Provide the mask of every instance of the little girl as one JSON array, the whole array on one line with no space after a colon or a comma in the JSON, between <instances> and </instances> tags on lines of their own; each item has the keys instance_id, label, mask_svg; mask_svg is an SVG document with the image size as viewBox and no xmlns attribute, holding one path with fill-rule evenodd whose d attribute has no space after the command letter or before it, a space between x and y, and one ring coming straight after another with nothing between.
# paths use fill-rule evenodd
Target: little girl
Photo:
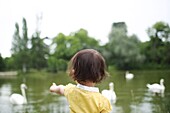
<instances>
[{"instance_id":1,"label":"little girl","mask_svg":"<svg viewBox=\"0 0 170 113\"><path fill-rule=\"evenodd\" d=\"M67 99L69 103L69 105L70 113L109 113L111 110L111 105L109 101L109 100L99 93L99 90L96 86L95 88L96 83L98 83L102 81L107 75L107 73L105 69L106 67L104 58L102 57L100 53L93 49L84 49L75 54L72 58L70 62L69 69L68 67L69 72L69 76L75 81L76 81L77 85L74 85L70 83L69 84L65 86L61 85L56 85L54 82L53 84L50 88L50 91L59 94L64 95Z\"/></svg>"}]
</instances>

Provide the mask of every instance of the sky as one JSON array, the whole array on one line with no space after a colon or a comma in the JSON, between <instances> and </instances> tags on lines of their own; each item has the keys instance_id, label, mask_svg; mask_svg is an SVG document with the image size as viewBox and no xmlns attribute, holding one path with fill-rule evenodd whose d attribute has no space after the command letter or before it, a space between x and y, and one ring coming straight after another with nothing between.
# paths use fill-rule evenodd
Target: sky
<instances>
[{"instance_id":1,"label":"sky","mask_svg":"<svg viewBox=\"0 0 170 113\"><path fill-rule=\"evenodd\" d=\"M41 37L46 37L52 38L58 35L58 33L63 33L68 36L71 32L75 32L82 28L88 31L89 36L101 41L101 44L104 44L108 42L108 34L110 33L111 27L114 22L125 22L127 26L128 30L128 35L136 34L142 42L150 40L149 39L146 32L147 28L153 26L156 22L160 21L164 21L170 25L170 0L0 0L0 53L2 57L11 57L11 51L13 35L15 31L15 23L18 22L20 29L20 34L22 30L22 21L23 17L27 20L28 34L30 38L37 28L37 17L41 18L41 21L39 21L38 28L41 32Z\"/></svg>"}]
</instances>

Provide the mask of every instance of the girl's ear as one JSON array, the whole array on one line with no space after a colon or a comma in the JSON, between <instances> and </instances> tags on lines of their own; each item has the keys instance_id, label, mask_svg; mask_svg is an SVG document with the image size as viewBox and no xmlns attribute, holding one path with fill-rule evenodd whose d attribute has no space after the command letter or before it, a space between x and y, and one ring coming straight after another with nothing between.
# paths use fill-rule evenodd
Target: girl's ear
<instances>
[{"instance_id":1,"label":"girl's ear","mask_svg":"<svg viewBox=\"0 0 170 113\"><path fill-rule=\"evenodd\" d=\"M72 68L72 74L76 73L75 72L74 68L73 70Z\"/></svg>"},{"instance_id":2,"label":"girl's ear","mask_svg":"<svg viewBox=\"0 0 170 113\"><path fill-rule=\"evenodd\" d=\"M74 69L72 69L69 71L69 75L72 76L73 76L75 72Z\"/></svg>"}]
</instances>

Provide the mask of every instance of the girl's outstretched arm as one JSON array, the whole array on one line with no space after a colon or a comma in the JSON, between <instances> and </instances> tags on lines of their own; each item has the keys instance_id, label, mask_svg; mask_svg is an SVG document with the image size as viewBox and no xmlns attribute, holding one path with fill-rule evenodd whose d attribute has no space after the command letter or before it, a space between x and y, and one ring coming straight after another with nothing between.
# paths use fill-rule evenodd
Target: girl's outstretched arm
<instances>
[{"instance_id":1,"label":"girl's outstretched arm","mask_svg":"<svg viewBox=\"0 0 170 113\"><path fill-rule=\"evenodd\" d=\"M54 82L50 87L50 91L61 95L64 95L64 87L66 86L60 85L57 86Z\"/></svg>"}]
</instances>

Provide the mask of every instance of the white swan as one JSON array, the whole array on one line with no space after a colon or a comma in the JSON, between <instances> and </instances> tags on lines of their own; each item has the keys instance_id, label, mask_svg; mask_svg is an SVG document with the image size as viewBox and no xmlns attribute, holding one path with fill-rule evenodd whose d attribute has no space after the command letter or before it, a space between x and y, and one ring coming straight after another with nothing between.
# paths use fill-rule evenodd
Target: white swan
<instances>
[{"instance_id":1,"label":"white swan","mask_svg":"<svg viewBox=\"0 0 170 113\"><path fill-rule=\"evenodd\" d=\"M164 79L160 79L160 84L155 83L153 84L147 84L146 86L148 87L149 91L156 93L164 93L165 88L164 83Z\"/></svg>"},{"instance_id":2,"label":"white swan","mask_svg":"<svg viewBox=\"0 0 170 113\"><path fill-rule=\"evenodd\" d=\"M126 79L130 79L129 80L134 78L134 74L130 73L128 72L130 71L126 71L125 76Z\"/></svg>"},{"instance_id":3,"label":"white swan","mask_svg":"<svg viewBox=\"0 0 170 113\"><path fill-rule=\"evenodd\" d=\"M105 96L111 103L115 103L116 101L116 95L114 90L114 86L113 82L110 82L109 85L109 90L104 89L106 90L102 90L102 92L101 92L103 96Z\"/></svg>"},{"instance_id":4,"label":"white swan","mask_svg":"<svg viewBox=\"0 0 170 113\"><path fill-rule=\"evenodd\" d=\"M27 86L25 84L21 84L20 86L22 95L21 94L17 94L15 93L10 96L10 101L12 104L16 104L20 105L23 104L27 104L27 100L26 96L25 89L27 89Z\"/></svg>"}]
</instances>

